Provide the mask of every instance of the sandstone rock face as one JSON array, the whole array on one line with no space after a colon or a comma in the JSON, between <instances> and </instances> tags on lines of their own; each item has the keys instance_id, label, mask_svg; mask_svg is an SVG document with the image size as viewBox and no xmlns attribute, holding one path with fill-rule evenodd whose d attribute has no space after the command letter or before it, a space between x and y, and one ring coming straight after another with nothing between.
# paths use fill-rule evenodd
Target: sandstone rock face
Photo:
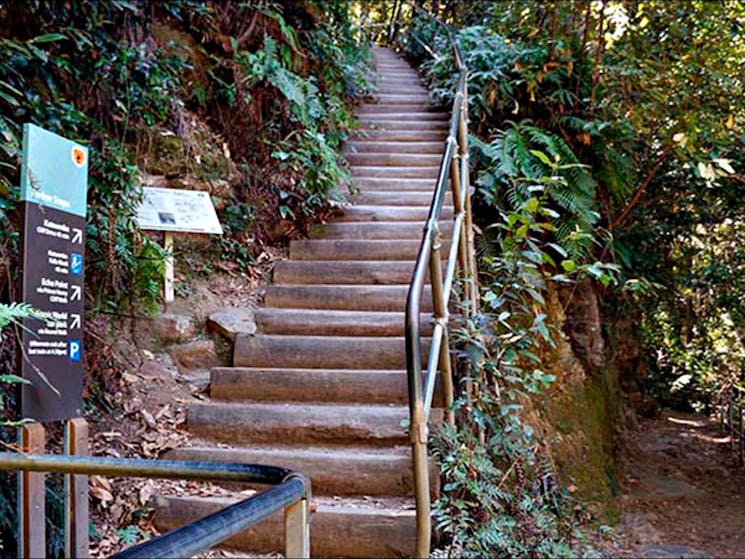
<instances>
[{"instance_id":1,"label":"sandstone rock face","mask_svg":"<svg viewBox=\"0 0 745 559\"><path fill-rule=\"evenodd\" d=\"M222 361L219 359L214 341L210 340L199 340L174 346L170 350L171 355L182 374L186 374L196 371L202 371L223 365Z\"/></svg>"},{"instance_id":2,"label":"sandstone rock face","mask_svg":"<svg viewBox=\"0 0 745 559\"><path fill-rule=\"evenodd\" d=\"M193 320L190 316L165 313L157 317L151 319L152 330L153 336L158 344L165 345L181 342L193 337L198 333L198 329Z\"/></svg>"}]
</instances>

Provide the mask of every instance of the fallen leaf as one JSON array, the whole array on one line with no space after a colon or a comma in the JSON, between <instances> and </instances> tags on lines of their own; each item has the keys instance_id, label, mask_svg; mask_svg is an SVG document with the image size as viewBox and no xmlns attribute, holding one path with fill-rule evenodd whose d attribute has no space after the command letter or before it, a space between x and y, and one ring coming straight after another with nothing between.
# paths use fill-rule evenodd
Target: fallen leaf
<instances>
[{"instance_id":1,"label":"fallen leaf","mask_svg":"<svg viewBox=\"0 0 745 559\"><path fill-rule=\"evenodd\" d=\"M90 475L89 481L91 486L98 487L110 491L113 489L110 483L105 477L97 475Z\"/></svg>"},{"instance_id":2,"label":"fallen leaf","mask_svg":"<svg viewBox=\"0 0 745 559\"><path fill-rule=\"evenodd\" d=\"M155 488L152 480L148 480L145 485L140 488L139 495L139 501L142 506L147 505L150 499L155 492Z\"/></svg>"},{"instance_id":3,"label":"fallen leaf","mask_svg":"<svg viewBox=\"0 0 745 559\"><path fill-rule=\"evenodd\" d=\"M91 486L89 490L90 494L101 502L102 507L106 508L110 502L112 502L114 498L112 494L107 490L101 487L97 487Z\"/></svg>"},{"instance_id":4,"label":"fallen leaf","mask_svg":"<svg viewBox=\"0 0 745 559\"><path fill-rule=\"evenodd\" d=\"M152 428L155 429L157 428L157 423L154 417L147 410L142 409L140 412L147 425Z\"/></svg>"}]
</instances>

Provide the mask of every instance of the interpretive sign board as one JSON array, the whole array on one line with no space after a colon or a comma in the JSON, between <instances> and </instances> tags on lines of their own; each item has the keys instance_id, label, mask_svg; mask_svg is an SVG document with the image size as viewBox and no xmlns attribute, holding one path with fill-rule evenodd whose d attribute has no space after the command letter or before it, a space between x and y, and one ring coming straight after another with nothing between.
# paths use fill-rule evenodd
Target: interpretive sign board
<instances>
[{"instance_id":1,"label":"interpretive sign board","mask_svg":"<svg viewBox=\"0 0 745 559\"><path fill-rule=\"evenodd\" d=\"M212 234L224 234L208 192L152 187L143 187L143 203L138 207L136 218L141 229Z\"/></svg>"},{"instance_id":2,"label":"interpretive sign board","mask_svg":"<svg viewBox=\"0 0 745 559\"><path fill-rule=\"evenodd\" d=\"M45 319L25 319L21 331L20 374L31 383L21 385L21 416L39 421L49 421L82 416L83 378L84 262L88 152L86 148L34 125L25 124L24 131L21 178L21 198L24 208L24 223L22 239L22 301L45 313Z\"/></svg>"},{"instance_id":3,"label":"interpretive sign board","mask_svg":"<svg viewBox=\"0 0 745 559\"><path fill-rule=\"evenodd\" d=\"M209 194L203 191L182 190L156 187L143 187L143 201L138 208L136 218L141 229L164 231L164 248L171 254L166 258L164 276L164 298L167 303L174 300L174 291L173 232L215 234L224 234Z\"/></svg>"}]
</instances>

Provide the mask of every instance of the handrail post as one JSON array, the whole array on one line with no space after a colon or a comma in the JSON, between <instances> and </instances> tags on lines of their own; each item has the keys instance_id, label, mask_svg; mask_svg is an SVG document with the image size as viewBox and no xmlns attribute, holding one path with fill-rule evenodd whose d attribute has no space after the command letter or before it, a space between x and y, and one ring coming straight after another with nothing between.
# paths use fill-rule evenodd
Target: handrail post
<instances>
[{"instance_id":1,"label":"handrail post","mask_svg":"<svg viewBox=\"0 0 745 559\"><path fill-rule=\"evenodd\" d=\"M309 503L307 498L303 498L298 501L287 506L284 513L285 523L285 557L292 558L301 558L306 559L310 557Z\"/></svg>"},{"instance_id":2,"label":"handrail post","mask_svg":"<svg viewBox=\"0 0 745 559\"><path fill-rule=\"evenodd\" d=\"M441 237L439 226L436 222L434 228L434 238L430 255L430 268L434 318L435 322L443 323L443 334L438 361L438 366L441 376L441 384L443 396L446 421L453 426L454 422L452 411L453 397L453 390L452 369L449 352L448 319L447 303L444 299L444 290L442 273L441 250Z\"/></svg>"},{"instance_id":3,"label":"handrail post","mask_svg":"<svg viewBox=\"0 0 745 559\"><path fill-rule=\"evenodd\" d=\"M429 556L431 528L430 482L429 477L427 452L428 426L424 414L423 401L419 399L413 403L410 424L410 435L411 439L415 489L417 534L416 539L416 557L421 559Z\"/></svg>"},{"instance_id":4,"label":"handrail post","mask_svg":"<svg viewBox=\"0 0 745 559\"><path fill-rule=\"evenodd\" d=\"M284 510L285 544L285 557L306 559L310 558L310 502L311 494L310 479L299 473L291 473L285 480L292 478L300 479L303 483L304 491L302 498L295 502L287 505Z\"/></svg>"},{"instance_id":5,"label":"handrail post","mask_svg":"<svg viewBox=\"0 0 745 559\"><path fill-rule=\"evenodd\" d=\"M479 304L478 281L476 269L473 226L471 208L468 139L468 102L467 98L468 88L467 68L463 68L463 92L458 137L461 174L462 179L460 187L465 190L465 205L464 209L465 215L464 227L466 234L466 240L467 248L466 252L467 260L467 265L464 271L467 284L467 292L470 303L470 311L472 316L478 312Z\"/></svg>"}]
</instances>

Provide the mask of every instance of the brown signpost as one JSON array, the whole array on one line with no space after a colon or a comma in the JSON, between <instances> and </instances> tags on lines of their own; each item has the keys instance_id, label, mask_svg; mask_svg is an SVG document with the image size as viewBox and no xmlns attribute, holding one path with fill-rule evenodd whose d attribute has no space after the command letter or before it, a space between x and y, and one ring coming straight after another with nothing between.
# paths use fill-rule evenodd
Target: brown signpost
<instances>
[{"instance_id":1,"label":"brown signpost","mask_svg":"<svg viewBox=\"0 0 745 559\"><path fill-rule=\"evenodd\" d=\"M21 173L21 197L24 213L22 244L21 300L43 313L42 317L25 319L20 332L20 375L29 382L21 386L20 413L23 418L37 420L37 424L25 425L18 429L22 452L43 452L46 432L40 422L66 420L66 451L70 454L87 454L87 423L82 419L83 393L84 262L88 152L86 148L34 125L26 124L24 128L23 153ZM44 474L24 473L19 476L19 557L44 557ZM87 530L88 524L87 482L84 476L68 475L66 480L67 556L84 557L88 554Z\"/></svg>"}]
</instances>

